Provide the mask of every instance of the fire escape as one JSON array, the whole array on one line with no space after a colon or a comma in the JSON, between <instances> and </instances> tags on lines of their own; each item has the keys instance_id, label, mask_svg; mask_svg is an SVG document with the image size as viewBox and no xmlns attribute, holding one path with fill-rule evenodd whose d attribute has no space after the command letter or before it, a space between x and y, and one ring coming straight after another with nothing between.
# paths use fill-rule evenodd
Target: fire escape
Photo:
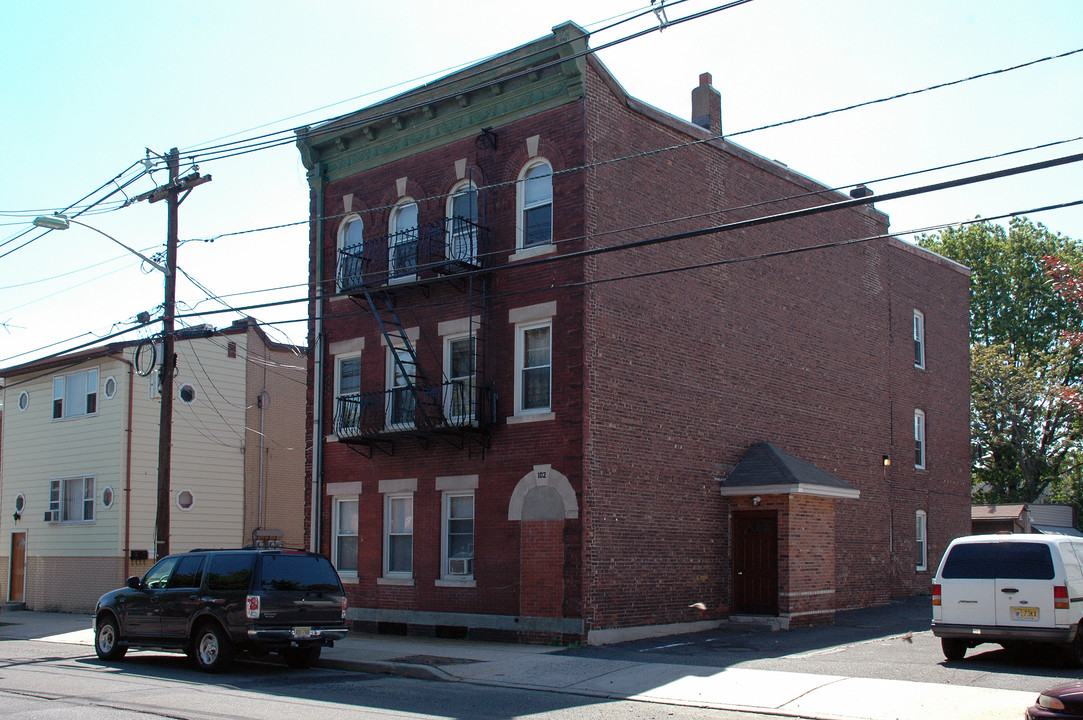
<instances>
[{"instance_id":1,"label":"fire escape","mask_svg":"<svg viewBox=\"0 0 1083 720\"><path fill-rule=\"evenodd\" d=\"M372 316L385 342L392 365L389 388L341 394L335 398L334 430L340 441L371 457L373 449L392 455L397 441L413 437L425 446L436 438L458 448L485 451L489 446L489 429L495 418L495 395L485 382L484 335L487 307L489 231L479 222L480 194L473 186L453 198L451 216L340 248L338 255L339 290L349 293L356 304ZM421 362L417 338L411 338L398 309L430 295L436 286L450 286L461 294L466 316L465 336L454 341L448 368L440 359L443 348L432 363Z\"/></svg>"}]
</instances>

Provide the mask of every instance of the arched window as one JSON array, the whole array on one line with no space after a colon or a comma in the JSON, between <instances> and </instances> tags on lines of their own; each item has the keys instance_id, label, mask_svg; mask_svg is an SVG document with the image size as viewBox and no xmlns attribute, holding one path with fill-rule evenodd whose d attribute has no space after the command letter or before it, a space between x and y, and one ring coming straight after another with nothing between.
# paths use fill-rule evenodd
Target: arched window
<instances>
[{"instance_id":1,"label":"arched window","mask_svg":"<svg viewBox=\"0 0 1083 720\"><path fill-rule=\"evenodd\" d=\"M552 169L547 161L539 159L527 165L519 177L517 197L519 210L517 228L518 249L525 249L553 243L553 202Z\"/></svg>"},{"instance_id":2,"label":"arched window","mask_svg":"<svg viewBox=\"0 0 1083 720\"><path fill-rule=\"evenodd\" d=\"M418 206L412 199L404 199L391 212L388 247L389 251L388 270L391 279L412 275L416 270L418 253Z\"/></svg>"},{"instance_id":3,"label":"arched window","mask_svg":"<svg viewBox=\"0 0 1083 720\"><path fill-rule=\"evenodd\" d=\"M338 287L339 291L355 288L362 285L365 272L363 232L364 226L362 219L356 215L351 215L344 220L339 229L338 246L337 273Z\"/></svg>"},{"instance_id":4,"label":"arched window","mask_svg":"<svg viewBox=\"0 0 1083 720\"><path fill-rule=\"evenodd\" d=\"M478 191L472 181L462 181L449 193L447 204L446 261L477 265L478 249Z\"/></svg>"}]
</instances>

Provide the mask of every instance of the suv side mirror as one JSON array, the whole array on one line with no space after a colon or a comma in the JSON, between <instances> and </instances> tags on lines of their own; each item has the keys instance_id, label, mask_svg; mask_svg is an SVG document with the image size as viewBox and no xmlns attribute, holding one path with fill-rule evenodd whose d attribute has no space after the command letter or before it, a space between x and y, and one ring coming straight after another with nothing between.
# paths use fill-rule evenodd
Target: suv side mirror
<instances>
[{"instance_id":1,"label":"suv side mirror","mask_svg":"<svg viewBox=\"0 0 1083 720\"><path fill-rule=\"evenodd\" d=\"M141 582L139 576L133 576L128 578L126 582L126 586L132 589L141 589Z\"/></svg>"}]
</instances>

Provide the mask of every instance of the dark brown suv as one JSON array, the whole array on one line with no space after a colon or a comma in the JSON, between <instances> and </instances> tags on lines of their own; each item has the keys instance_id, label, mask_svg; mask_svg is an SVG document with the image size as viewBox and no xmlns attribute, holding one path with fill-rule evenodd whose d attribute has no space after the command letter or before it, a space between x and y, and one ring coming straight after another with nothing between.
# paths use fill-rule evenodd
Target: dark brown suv
<instances>
[{"instance_id":1,"label":"dark brown suv","mask_svg":"<svg viewBox=\"0 0 1083 720\"><path fill-rule=\"evenodd\" d=\"M319 658L321 648L347 636L346 599L338 574L326 557L307 552L288 550L244 549L236 550L198 550L164 557L142 577L129 578L125 587L102 595L94 612L95 648L99 658L108 662L122 658L130 646L185 651L205 673L225 670L239 651L259 656L277 652L292 667L308 667Z\"/></svg>"}]
</instances>

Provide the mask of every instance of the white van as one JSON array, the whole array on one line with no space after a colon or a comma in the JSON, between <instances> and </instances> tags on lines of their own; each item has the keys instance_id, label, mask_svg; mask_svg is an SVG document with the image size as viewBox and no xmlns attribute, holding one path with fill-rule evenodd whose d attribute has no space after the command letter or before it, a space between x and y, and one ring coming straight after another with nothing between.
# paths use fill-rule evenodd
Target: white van
<instances>
[{"instance_id":1,"label":"white van","mask_svg":"<svg viewBox=\"0 0 1083 720\"><path fill-rule=\"evenodd\" d=\"M967 649L986 642L1008 645L1030 641L1059 645L1065 652L1066 662L1073 666L1083 666L1083 631L1079 628L1083 614L1083 539L1062 535L1013 534L1009 535L981 535L956 538L948 547L934 579L932 632L941 641L944 654L948 660L963 660Z\"/></svg>"}]
</instances>

